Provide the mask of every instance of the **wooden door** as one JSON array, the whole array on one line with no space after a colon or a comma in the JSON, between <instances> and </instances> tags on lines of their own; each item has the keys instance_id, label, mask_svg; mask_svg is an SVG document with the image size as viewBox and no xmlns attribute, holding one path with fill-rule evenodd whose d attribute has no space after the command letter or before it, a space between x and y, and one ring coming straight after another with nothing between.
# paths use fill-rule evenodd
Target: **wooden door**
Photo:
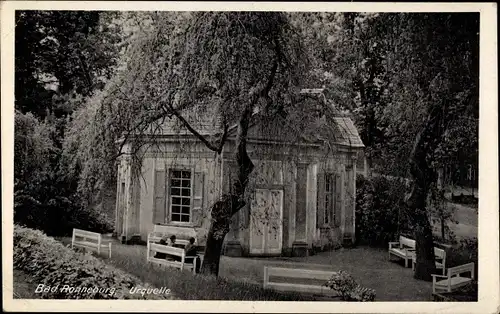
<instances>
[{"instance_id":1,"label":"wooden door","mask_svg":"<svg viewBox=\"0 0 500 314\"><path fill-rule=\"evenodd\" d=\"M255 197L252 203L251 209L250 230L250 254L280 254L282 247L282 232L283 190L256 189L255 193Z\"/></svg>"}]
</instances>

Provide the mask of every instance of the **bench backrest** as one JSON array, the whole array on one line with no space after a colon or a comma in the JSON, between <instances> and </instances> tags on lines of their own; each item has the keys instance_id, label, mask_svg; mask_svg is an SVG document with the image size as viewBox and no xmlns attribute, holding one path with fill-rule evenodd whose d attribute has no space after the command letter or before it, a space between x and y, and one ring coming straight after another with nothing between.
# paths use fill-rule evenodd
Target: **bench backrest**
<instances>
[{"instance_id":1,"label":"bench backrest","mask_svg":"<svg viewBox=\"0 0 500 314\"><path fill-rule=\"evenodd\" d=\"M408 238L404 236L400 236L399 238L399 242L402 247L405 247L416 248L416 241Z\"/></svg>"},{"instance_id":2,"label":"bench backrest","mask_svg":"<svg viewBox=\"0 0 500 314\"><path fill-rule=\"evenodd\" d=\"M154 232L153 232L148 235L148 243L150 243L159 242L165 235L165 234ZM176 239L176 242L174 243L185 246L188 244L189 244L189 240L183 239ZM197 241L195 237L195 246L197 242Z\"/></svg>"},{"instance_id":3,"label":"bench backrest","mask_svg":"<svg viewBox=\"0 0 500 314\"><path fill-rule=\"evenodd\" d=\"M265 288L270 281L270 276L294 278L315 279L328 281L332 276L336 272L328 271L314 270L304 269L284 268L276 267L272 267L264 266L264 286Z\"/></svg>"},{"instance_id":4,"label":"bench backrest","mask_svg":"<svg viewBox=\"0 0 500 314\"><path fill-rule=\"evenodd\" d=\"M74 228L76 229L73 229L73 239L78 238L84 238L87 240L92 240L96 242L100 242L101 238L101 234L84 230L78 229Z\"/></svg>"},{"instance_id":5,"label":"bench backrest","mask_svg":"<svg viewBox=\"0 0 500 314\"><path fill-rule=\"evenodd\" d=\"M446 256L446 254L445 250L435 247L434 248L434 253L436 258L439 259L445 260Z\"/></svg>"},{"instance_id":6,"label":"bench backrest","mask_svg":"<svg viewBox=\"0 0 500 314\"><path fill-rule=\"evenodd\" d=\"M471 277L470 278L474 279L474 262L462 265L461 265L454 267L448 268L448 277L452 277L460 274L469 272L471 273Z\"/></svg>"}]
</instances>

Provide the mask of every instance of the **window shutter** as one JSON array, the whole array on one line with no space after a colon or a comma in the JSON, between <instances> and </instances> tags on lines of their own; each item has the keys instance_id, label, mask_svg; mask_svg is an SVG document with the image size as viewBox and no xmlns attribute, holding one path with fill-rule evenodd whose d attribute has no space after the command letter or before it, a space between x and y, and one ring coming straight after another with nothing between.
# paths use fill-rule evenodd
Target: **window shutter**
<instances>
[{"instance_id":1,"label":"window shutter","mask_svg":"<svg viewBox=\"0 0 500 314\"><path fill-rule=\"evenodd\" d=\"M204 172L195 172L193 179L193 192L192 203L191 222L195 225L201 225L202 216L203 212L204 182Z\"/></svg>"},{"instance_id":2,"label":"window shutter","mask_svg":"<svg viewBox=\"0 0 500 314\"><path fill-rule=\"evenodd\" d=\"M171 170L170 168L166 170L166 178L165 183L166 181L165 192L166 201L165 204L164 219L164 223L167 223L171 221L170 203L171 195L170 188L172 172L172 168Z\"/></svg>"},{"instance_id":3,"label":"window shutter","mask_svg":"<svg viewBox=\"0 0 500 314\"><path fill-rule=\"evenodd\" d=\"M320 227L323 226L324 222L325 200L325 173L321 172L319 172L317 176L317 211L316 215L317 219L316 223L316 227Z\"/></svg>"},{"instance_id":4,"label":"window shutter","mask_svg":"<svg viewBox=\"0 0 500 314\"><path fill-rule=\"evenodd\" d=\"M153 224L160 224L165 223L166 205L166 185L165 170L155 170L155 177L154 198Z\"/></svg>"},{"instance_id":5,"label":"window shutter","mask_svg":"<svg viewBox=\"0 0 500 314\"><path fill-rule=\"evenodd\" d=\"M335 226L339 227L341 223L341 215L342 201L341 192L342 186L341 181L341 177L339 173L336 173L334 177L334 203L335 201L334 208L334 220Z\"/></svg>"}]
</instances>

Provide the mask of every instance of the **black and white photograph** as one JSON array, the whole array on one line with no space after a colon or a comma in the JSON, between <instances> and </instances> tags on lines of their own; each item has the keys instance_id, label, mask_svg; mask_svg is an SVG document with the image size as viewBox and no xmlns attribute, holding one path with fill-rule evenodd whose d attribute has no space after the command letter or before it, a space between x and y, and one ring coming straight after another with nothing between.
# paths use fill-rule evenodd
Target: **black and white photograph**
<instances>
[{"instance_id":1,"label":"black and white photograph","mask_svg":"<svg viewBox=\"0 0 500 314\"><path fill-rule=\"evenodd\" d=\"M422 3L269 3L125 2L7 1L2 4L2 158L3 298L6 310L29 311L62 309L131 310L131 303L142 311L279 312L383 312L496 313L500 305L498 250L498 129L496 4ZM212 307L203 301L223 301ZM104 303L83 303L94 300L109 300Z\"/></svg>"}]
</instances>

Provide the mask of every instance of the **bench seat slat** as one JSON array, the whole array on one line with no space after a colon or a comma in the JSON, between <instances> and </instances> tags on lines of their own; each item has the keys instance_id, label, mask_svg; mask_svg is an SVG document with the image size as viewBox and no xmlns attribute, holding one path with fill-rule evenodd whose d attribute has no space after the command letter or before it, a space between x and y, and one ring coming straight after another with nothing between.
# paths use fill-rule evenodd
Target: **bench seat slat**
<instances>
[{"instance_id":1,"label":"bench seat slat","mask_svg":"<svg viewBox=\"0 0 500 314\"><path fill-rule=\"evenodd\" d=\"M399 256L406 257L412 256L412 252L404 249L397 248L393 248L389 251Z\"/></svg>"}]
</instances>

